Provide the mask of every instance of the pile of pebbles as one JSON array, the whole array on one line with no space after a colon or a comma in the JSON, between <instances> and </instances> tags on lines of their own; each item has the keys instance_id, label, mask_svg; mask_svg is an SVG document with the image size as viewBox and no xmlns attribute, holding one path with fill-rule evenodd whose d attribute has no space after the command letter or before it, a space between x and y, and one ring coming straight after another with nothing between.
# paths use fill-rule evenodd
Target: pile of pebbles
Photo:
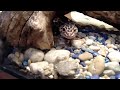
<instances>
[{"instance_id":1,"label":"pile of pebbles","mask_svg":"<svg viewBox=\"0 0 120 90\"><path fill-rule=\"evenodd\" d=\"M63 79L61 78L70 79L119 79L120 77L120 64L119 66L120 58L120 43L119 45L120 36L113 34L109 34L105 32L92 31L88 29L81 29L83 30L79 30L78 36L80 37L71 41L71 46L67 46L64 41L56 40L57 41L58 41L54 48L53 48L47 52L42 52L44 51L33 48L30 48L23 52L19 52L17 51L8 55L8 59L13 62L14 62L20 66L21 67L23 67L28 71L35 75L40 74L49 78L50 79Z\"/></svg>"}]
</instances>

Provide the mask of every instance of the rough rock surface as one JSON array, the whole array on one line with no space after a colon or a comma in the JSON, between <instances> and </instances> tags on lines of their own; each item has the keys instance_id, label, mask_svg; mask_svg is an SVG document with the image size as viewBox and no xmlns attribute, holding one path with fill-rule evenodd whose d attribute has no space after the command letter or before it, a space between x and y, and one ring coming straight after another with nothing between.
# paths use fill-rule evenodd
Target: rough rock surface
<instances>
[{"instance_id":1,"label":"rough rock surface","mask_svg":"<svg viewBox=\"0 0 120 90\"><path fill-rule=\"evenodd\" d=\"M52 30L51 21L54 15L54 11L3 11L2 13L1 11L0 20L0 32L2 37L6 37L7 41L10 42L11 45L16 46L24 46L22 47L29 46L33 46L37 48L44 49L50 49L53 45L54 44L53 41L53 37Z\"/></svg>"},{"instance_id":2,"label":"rough rock surface","mask_svg":"<svg viewBox=\"0 0 120 90\"><path fill-rule=\"evenodd\" d=\"M57 72L61 75L65 76L69 76L74 75L76 71L79 67L79 63L78 60L72 60L74 61L70 60L66 60L68 61L61 61L57 64L56 64L55 68L56 67Z\"/></svg>"},{"instance_id":3,"label":"rough rock surface","mask_svg":"<svg viewBox=\"0 0 120 90\"><path fill-rule=\"evenodd\" d=\"M52 50L48 51L45 55L44 60L50 63L56 63L62 60L68 60L70 56L70 52L68 50L64 50L60 49L62 50Z\"/></svg>"},{"instance_id":4,"label":"rough rock surface","mask_svg":"<svg viewBox=\"0 0 120 90\"><path fill-rule=\"evenodd\" d=\"M33 63L42 61L44 57L44 53L40 50L32 48L30 48L26 50L24 55L25 59L28 59Z\"/></svg>"}]
</instances>

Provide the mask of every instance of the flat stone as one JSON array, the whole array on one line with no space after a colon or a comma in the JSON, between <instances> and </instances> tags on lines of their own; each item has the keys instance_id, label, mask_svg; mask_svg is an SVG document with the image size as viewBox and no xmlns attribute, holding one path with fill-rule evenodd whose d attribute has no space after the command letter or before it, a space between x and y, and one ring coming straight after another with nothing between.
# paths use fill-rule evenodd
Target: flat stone
<instances>
[{"instance_id":1,"label":"flat stone","mask_svg":"<svg viewBox=\"0 0 120 90\"><path fill-rule=\"evenodd\" d=\"M83 61L84 61L88 60L93 59L93 55L91 53L87 52L84 53L79 55L78 58Z\"/></svg>"},{"instance_id":2,"label":"flat stone","mask_svg":"<svg viewBox=\"0 0 120 90\"><path fill-rule=\"evenodd\" d=\"M115 73L113 70L104 70L103 74L108 76L112 76L116 74Z\"/></svg>"},{"instance_id":3,"label":"flat stone","mask_svg":"<svg viewBox=\"0 0 120 90\"><path fill-rule=\"evenodd\" d=\"M48 51L45 55L44 60L50 63L56 63L62 60L68 60L70 56L70 51L61 49L62 50L52 50Z\"/></svg>"},{"instance_id":4,"label":"flat stone","mask_svg":"<svg viewBox=\"0 0 120 90\"><path fill-rule=\"evenodd\" d=\"M108 54L108 58L113 62L113 61L118 62L120 62L120 52L118 51L113 51Z\"/></svg>"},{"instance_id":5,"label":"flat stone","mask_svg":"<svg viewBox=\"0 0 120 90\"><path fill-rule=\"evenodd\" d=\"M100 55L96 56L98 57L95 57L91 64L88 66L88 71L92 73L92 75L96 75L95 74L99 75L104 71L105 65L105 58Z\"/></svg>"}]
</instances>

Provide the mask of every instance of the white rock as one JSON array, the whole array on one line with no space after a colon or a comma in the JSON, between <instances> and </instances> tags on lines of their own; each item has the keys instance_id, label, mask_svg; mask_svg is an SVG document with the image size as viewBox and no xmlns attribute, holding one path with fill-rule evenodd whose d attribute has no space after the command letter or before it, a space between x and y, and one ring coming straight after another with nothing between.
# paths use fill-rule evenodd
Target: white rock
<instances>
[{"instance_id":1,"label":"white rock","mask_svg":"<svg viewBox=\"0 0 120 90\"><path fill-rule=\"evenodd\" d=\"M99 46L95 46L91 45L90 47L89 45L89 48L95 51L101 50L100 49L100 47Z\"/></svg>"},{"instance_id":2,"label":"white rock","mask_svg":"<svg viewBox=\"0 0 120 90\"><path fill-rule=\"evenodd\" d=\"M61 61L55 65L55 67L57 71L60 75L67 76L75 75L76 70L79 69L79 62L75 60L71 61L67 60L69 61Z\"/></svg>"},{"instance_id":3,"label":"white rock","mask_svg":"<svg viewBox=\"0 0 120 90\"><path fill-rule=\"evenodd\" d=\"M93 74L98 74L99 75L104 71L105 65L105 58L100 55L96 57L95 57L91 64L88 66L88 70L91 74L95 75Z\"/></svg>"},{"instance_id":4,"label":"white rock","mask_svg":"<svg viewBox=\"0 0 120 90\"><path fill-rule=\"evenodd\" d=\"M79 55L78 58L83 61L84 61L88 60L93 59L93 55L92 54L88 52L84 52L84 53Z\"/></svg>"},{"instance_id":5,"label":"white rock","mask_svg":"<svg viewBox=\"0 0 120 90\"><path fill-rule=\"evenodd\" d=\"M41 62L32 63L28 66L30 67L30 71L35 74L39 74L48 75L52 74L54 71L54 65L52 64L47 63L49 62L43 61Z\"/></svg>"},{"instance_id":6,"label":"white rock","mask_svg":"<svg viewBox=\"0 0 120 90\"><path fill-rule=\"evenodd\" d=\"M85 45L92 45L94 41L91 39L86 39L85 43L87 44Z\"/></svg>"},{"instance_id":7,"label":"white rock","mask_svg":"<svg viewBox=\"0 0 120 90\"><path fill-rule=\"evenodd\" d=\"M118 62L120 62L120 52L118 51L112 51L114 52L110 52L108 55L108 57L113 63L113 61Z\"/></svg>"},{"instance_id":8,"label":"white rock","mask_svg":"<svg viewBox=\"0 0 120 90\"><path fill-rule=\"evenodd\" d=\"M101 48L98 52L99 54L105 57L106 57L106 56L108 52L105 48Z\"/></svg>"},{"instance_id":9,"label":"white rock","mask_svg":"<svg viewBox=\"0 0 120 90\"><path fill-rule=\"evenodd\" d=\"M118 62L109 62L105 64L105 69L112 70L115 72L120 72L120 67Z\"/></svg>"},{"instance_id":10,"label":"white rock","mask_svg":"<svg viewBox=\"0 0 120 90\"><path fill-rule=\"evenodd\" d=\"M40 50L32 48L30 48L26 50L24 56L25 56L25 60L26 59L32 60L30 61L33 63L42 61L44 57L44 53Z\"/></svg>"},{"instance_id":11,"label":"white rock","mask_svg":"<svg viewBox=\"0 0 120 90\"><path fill-rule=\"evenodd\" d=\"M115 75L115 72L112 70L104 70L103 74L106 75L110 76Z\"/></svg>"},{"instance_id":12,"label":"white rock","mask_svg":"<svg viewBox=\"0 0 120 90\"><path fill-rule=\"evenodd\" d=\"M81 49L81 46L85 43L85 39L80 39L76 40L72 40L72 46L73 46L79 49L80 47Z\"/></svg>"},{"instance_id":13,"label":"white rock","mask_svg":"<svg viewBox=\"0 0 120 90\"><path fill-rule=\"evenodd\" d=\"M62 50L52 50L48 51L45 55L44 60L50 63L56 63L62 60L68 60L70 56L70 52L68 50L64 50L60 49Z\"/></svg>"}]
</instances>

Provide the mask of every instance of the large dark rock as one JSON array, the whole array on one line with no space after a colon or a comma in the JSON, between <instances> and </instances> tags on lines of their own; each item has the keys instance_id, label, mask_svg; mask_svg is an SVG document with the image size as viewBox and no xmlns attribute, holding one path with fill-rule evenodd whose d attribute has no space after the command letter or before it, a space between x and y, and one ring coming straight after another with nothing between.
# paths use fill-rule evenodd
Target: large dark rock
<instances>
[{"instance_id":1,"label":"large dark rock","mask_svg":"<svg viewBox=\"0 0 120 90\"><path fill-rule=\"evenodd\" d=\"M8 42L13 46L21 46L25 47L28 46L32 46L36 48L43 49L49 49L54 45L53 38L52 30L51 21L54 16L55 12L53 11L3 11L0 16L0 36L5 37Z\"/></svg>"}]
</instances>

